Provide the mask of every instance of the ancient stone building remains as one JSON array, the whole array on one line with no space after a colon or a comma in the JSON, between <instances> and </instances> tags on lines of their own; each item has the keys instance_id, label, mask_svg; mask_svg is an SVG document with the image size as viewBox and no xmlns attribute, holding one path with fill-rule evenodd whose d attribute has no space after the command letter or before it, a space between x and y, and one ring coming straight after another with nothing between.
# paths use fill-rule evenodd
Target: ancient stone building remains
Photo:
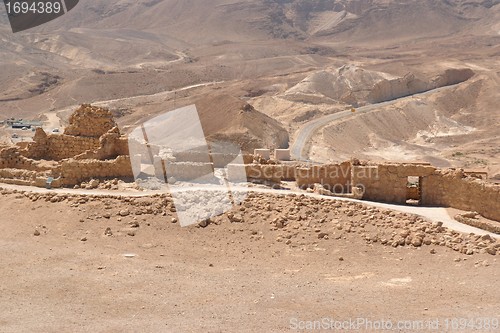
<instances>
[{"instance_id":1,"label":"ancient stone building remains","mask_svg":"<svg viewBox=\"0 0 500 333\"><path fill-rule=\"evenodd\" d=\"M53 178L52 187L71 186L92 178L130 177L131 171L127 139L121 135L111 114L108 110L87 105L83 105L74 112L69 120L69 125L63 134L46 134L42 128L37 128L32 142L14 146L5 147L0 150L0 165L1 169L0 182L24 185L45 186L47 179Z\"/></svg>"},{"instance_id":2,"label":"ancient stone building remains","mask_svg":"<svg viewBox=\"0 0 500 333\"><path fill-rule=\"evenodd\" d=\"M263 179L277 182L281 180L295 180L298 186L304 189L310 188L318 189L321 184L321 194L328 193L341 196L353 193L355 198L362 191L362 198L366 200L391 203L405 204L410 200L417 201L420 205L431 206L453 207L462 210L479 212L483 216L489 219L500 221L500 186L486 181L483 174L468 173L460 169L439 169L426 163L385 163L381 164L363 163L355 160L342 163L316 166L264 165L255 164L246 165L248 178Z\"/></svg>"},{"instance_id":3,"label":"ancient stone building remains","mask_svg":"<svg viewBox=\"0 0 500 333\"><path fill-rule=\"evenodd\" d=\"M135 170L145 170L148 175L166 181L171 177L181 181L213 176L215 169L225 168L230 179L272 182L295 181L298 187L328 195L347 196L374 201L405 204L410 200L425 206L447 206L469 211L476 211L487 218L500 222L500 186L486 182L484 173L468 173L459 169L439 169L425 163L385 163L381 164L363 163L355 160L337 164L306 166L296 163L282 163L264 158L260 155L240 155L214 151L208 157L206 152L188 151L165 154L160 147L130 142L127 137L121 135L109 110L83 105L71 116L69 125L63 135L47 134L41 129L36 130L33 142L9 146L0 146L0 182L6 183L44 187L49 178L53 178L52 187L73 186L92 179L120 178L133 180ZM130 157L130 151L139 152L139 156Z\"/></svg>"}]
</instances>

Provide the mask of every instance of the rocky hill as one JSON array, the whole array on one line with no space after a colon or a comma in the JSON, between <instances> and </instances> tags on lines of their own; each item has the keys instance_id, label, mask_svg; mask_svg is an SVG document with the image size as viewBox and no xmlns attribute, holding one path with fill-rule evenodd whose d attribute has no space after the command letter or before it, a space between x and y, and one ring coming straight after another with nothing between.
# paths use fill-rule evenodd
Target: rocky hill
<instances>
[{"instance_id":1,"label":"rocky hill","mask_svg":"<svg viewBox=\"0 0 500 333\"><path fill-rule=\"evenodd\" d=\"M310 75L285 93L286 98L293 100L299 100L312 102L333 103L339 102L353 105L355 107L369 103L378 103L431 90L436 88L455 84L466 81L475 74L471 69L447 69L441 74L429 80L421 79L410 73L401 78L386 73L371 71L352 65L346 65L334 70L321 70Z\"/></svg>"},{"instance_id":2,"label":"rocky hill","mask_svg":"<svg viewBox=\"0 0 500 333\"><path fill-rule=\"evenodd\" d=\"M278 121L256 110L252 106L237 98L226 95L217 95L202 98L196 103L204 131L208 141L229 141L237 143L244 151L253 153L253 149L265 147L276 148L288 148L289 142L288 133Z\"/></svg>"}]
</instances>

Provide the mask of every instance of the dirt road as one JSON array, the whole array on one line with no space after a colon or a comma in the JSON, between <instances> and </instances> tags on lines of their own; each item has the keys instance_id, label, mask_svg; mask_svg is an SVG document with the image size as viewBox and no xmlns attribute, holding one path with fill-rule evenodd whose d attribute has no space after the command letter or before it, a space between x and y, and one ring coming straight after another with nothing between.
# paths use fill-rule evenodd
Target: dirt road
<instances>
[{"instance_id":1,"label":"dirt road","mask_svg":"<svg viewBox=\"0 0 500 333\"><path fill-rule=\"evenodd\" d=\"M310 121L302 126L295 136L295 140L291 147L291 154L294 159L302 161L309 161L309 151L311 140L320 129L335 121L342 120L348 120L349 118L373 112L382 112L381 108L389 106L409 98L420 97L442 91L445 89L449 89L457 85L448 86L430 90L426 92L404 97L389 101L356 108L356 112L352 112L351 110L343 111L337 113L324 116Z\"/></svg>"}]
</instances>

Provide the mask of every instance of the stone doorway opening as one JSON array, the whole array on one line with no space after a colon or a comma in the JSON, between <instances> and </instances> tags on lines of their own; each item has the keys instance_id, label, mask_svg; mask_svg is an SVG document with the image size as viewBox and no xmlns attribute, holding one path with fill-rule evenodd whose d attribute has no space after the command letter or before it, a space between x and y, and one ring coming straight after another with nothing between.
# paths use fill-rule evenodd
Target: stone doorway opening
<instances>
[{"instance_id":1,"label":"stone doorway opening","mask_svg":"<svg viewBox=\"0 0 500 333\"><path fill-rule=\"evenodd\" d=\"M407 188L406 203L409 205L419 206L421 204L422 196L422 177L416 176L409 176L407 180Z\"/></svg>"}]
</instances>

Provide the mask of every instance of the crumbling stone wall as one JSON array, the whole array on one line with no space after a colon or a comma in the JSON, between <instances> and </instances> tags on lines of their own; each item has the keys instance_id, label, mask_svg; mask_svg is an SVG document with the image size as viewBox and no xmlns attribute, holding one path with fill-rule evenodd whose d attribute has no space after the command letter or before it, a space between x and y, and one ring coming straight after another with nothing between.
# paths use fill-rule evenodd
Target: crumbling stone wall
<instances>
[{"instance_id":1,"label":"crumbling stone wall","mask_svg":"<svg viewBox=\"0 0 500 333\"><path fill-rule=\"evenodd\" d=\"M294 165L272 164L259 164L254 163L250 164L228 164L228 175L230 179L239 179L243 169L245 170L246 176L248 180L260 180L269 181L273 182L278 183L282 181L291 181L295 180L295 176L296 168Z\"/></svg>"},{"instance_id":2,"label":"crumbling stone wall","mask_svg":"<svg viewBox=\"0 0 500 333\"><path fill-rule=\"evenodd\" d=\"M248 179L253 180L265 180L274 182L279 183L282 179L284 171L282 165L268 165L250 164L245 166L245 170Z\"/></svg>"},{"instance_id":3,"label":"crumbling stone wall","mask_svg":"<svg viewBox=\"0 0 500 333\"><path fill-rule=\"evenodd\" d=\"M50 134L46 134L42 128L37 129L33 139L33 143L29 143L24 153L26 157L34 159L40 159L60 161L64 159L72 158L83 154L82 159L92 158L101 159L115 158L121 155L128 155L128 144L126 138L121 137L120 133L109 110L88 105L83 105L73 113L69 119L70 124L62 135Z\"/></svg>"},{"instance_id":4,"label":"crumbling stone wall","mask_svg":"<svg viewBox=\"0 0 500 333\"><path fill-rule=\"evenodd\" d=\"M108 109L92 106L88 104L84 104L74 112L70 117L69 122L69 126L65 129L64 134L72 136L98 138L117 126L110 111Z\"/></svg>"},{"instance_id":5,"label":"crumbling stone wall","mask_svg":"<svg viewBox=\"0 0 500 333\"><path fill-rule=\"evenodd\" d=\"M48 177L54 178L53 187L64 186L71 186L92 178L128 178L133 176L129 157L128 140L120 134L109 110L99 108L88 105L83 105L70 117L70 125L62 135L46 134L42 128L37 129L32 142L27 144L7 147L0 150L0 181L23 185L45 186Z\"/></svg>"},{"instance_id":6,"label":"crumbling stone wall","mask_svg":"<svg viewBox=\"0 0 500 333\"><path fill-rule=\"evenodd\" d=\"M425 206L438 206L451 207L463 210L470 210L479 212L482 216L500 222L500 185L487 183L480 178L470 177L462 170L440 170L429 165L417 164L381 164L379 165L353 166L353 185L361 184L365 189L364 199L374 201L404 204L408 196L407 179L412 176L418 176L421 180L421 204Z\"/></svg>"},{"instance_id":7,"label":"crumbling stone wall","mask_svg":"<svg viewBox=\"0 0 500 333\"><path fill-rule=\"evenodd\" d=\"M215 182L214 171L214 165L211 163L201 163L181 162L179 163L169 163L165 165L166 176L165 180L171 179L172 176L174 180L188 181L194 181L198 183L211 182Z\"/></svg>"},{"instance_id":8,"label":"crumbling stone wall","mask_svg":"<svg viewBox=\"0 0 500 333\"><path fill-rule=\"evenodd\" d=\"M362 164L357 161L310 167L301 167L294 164L274 164L273 160L259 163L259 159L252 155L243 155L243 164L228 164L229 179L241 179L242 170L245 170L246 178L252 180L264 180L278 183L285 180L296 180L299 187L316 187L327 193L325 186L345 185L344 192L352 192L356 197L362 195L368 200L404 204L408 198L417 198L419 193L408 187L408 177L419 177L421 186L421 204L431 206L447 206L465 210L476 211L486 218L500 221L500 186L488 183L481 179L485 175L475 178L473 173L467 173L461 170L440 170L427 164L396 163L376 164ZM21 146L0 146L0 182L9 182L14 184L44 186L48 177L54 177L52 187L72 186L93 178L133 178L128 139L121 135L108 110L83 105L71 116L70 125L63 135L48 135L41 129L37 129L33 143L25 144ZM168 164L163 163L159 147L150 147L154 158L152 172L161 177L173 177L177 180L190 180L201 177L213 178L213 168L220 168L233 161L236 156L229 154L213 154L207 162L207 155L192 151L176 153ZM151 157L142 145L138 147L144 163L150 163ZM133 160L140 164L141 158ZM330 192L338 193L337 188Z\"/></svg>"},{"instance_id":9,"label":"crumbling stone wall","mask_svg":"<svg viewBox=\"0 0 500 333\"><path fill-rule=\"evenodd\" d=\"M463 170L437 170L422 181L422 201L423 205L436 206L447 206L468 211L476 211L485 217L496 221L500 221L500 186L498 185L485 182L480 179L466 176Z\"/></svg>"},{"instance_id":10,"label":"crumbling stone wall","mask_svg":"<svg viewBox=\"0 0 500 333\"><path fill-rule=\"evenodd\" d=\"M70 186L81 183L83 181L93 178L99 178L103 179L108 178L133 178L133 175L130 158L127 156L120 156L115 159L102 161L98 160L78 160L72 159L66 160L61 162L61 176L60 178L62 186Z\"/></svg>"},{"instance_id":11,"label":"crumbling stone wall","mask_svg":"<svg viewBox=\"0 0 500 333\"><path fill-rule=\"evenodd\" d=\"M234 161L238 157L238 153L233 154L213 153L208 153L210 154L200 152L192 151L185 151L183 152L174 152L172 156L176 162L206 163L213 163L215 168L223 168ZM242 159L244 164L252 164L255 155L248 154L242 154ZM153 155L158 155L160 149L156 147L152 146L151 151Z\"/></svg>"},{"instance_id":12,"label":"crumbling stone wall","mask_svg":"<svg viewBox=\"0 0 500 333\"><path fill-rule=\"evenodd\" d=\"M335 189L334 193L347 193L351 191L352 176L351 163L348 161L340 164L331 164L314 166L306 168L302 167L297 167L295 174L297 185L301 188L311 188L316 184L320 184L329 189Z\"/></svg>"},{"instance_id":13,"label":"crumbling stone wall","mask_svg":"<svg viewBox=\"0 0 500 333\"><path fill-rule=\"evenodd\" d=\"M87 150L86 152L75 155L74 156L75 159L96 159L100 160L113 159L119 156L125 156L130 154L129 152L128 139L120 135L119 129L116 127L111 130L103 135L99 139L98 148L93 150Z\"/></svg>"},{"instance_id":14,"label":"crumbling stone wall","mask_svg":"<svg viewBox=\"0 0 500 333\"><path fill-rule=\"evenodd\" d=\"M9 147L7 148L3 148L0 152L0 168L14 168L21 163L21 157L22 157L16 147Z\"/></svg>"},{"instance_id":15,"label":"crumbling stone wall","mask_svg":"<svg viewBox=\"0 0 500 333\"><path fill-rule=\"evenodd\" d=\"M48 177L52 176L52 171L32 171L20 169L0 169L0 182L3 183L16 185L29 186L33 186L44 187L46 183ZM56 181L56 186L53 187L59 187Z\"/></svg>"},{"instance_id":16,"label":"crumbling stone wall","mask_svg":"<svg viewBox=\"0 0 500 333\"><path fill-rule=\"evenodd\" d=\"M33 159L39 159L59 161L90 151L98 150L100 146L99 138L84 137L80 137L65 135L53 135L51 134L42 139L35 137L34 142L29 145L27 149L26 156ZM38 129L37 133L44 130Z\"/></svg>"},{"instance_id":17,"label":"crumbling stone wall","mask_svg":"<svg viewBox=\"0 0 500 333\"><path fill-rule=\"evenodd\" d=\"M374 201L405 204L407 199L408 191L407 185L408 181L408 177L414 176L423 178L428 176L434 172L436 168L429 165L419 164L380 164L378 165L354 165L352 172L353 177L352 182L354 186L361 186L365 188L364 199Z\"/></svg>"},{"instance_id":18,"label":"crumbling stone wall","mask_svg":"<svg viewBox=\"0 0 500 333\"><path fill-rule=\"evenodd\" d=\"M32 143L26 148L26 156L30 158L37 159L54 160L58 161L80 155L85 154L82 158L91 158L102 159L115 158L121 155L128 155L128 144L126 139L122 138L110 111L106 109L95 107L88 105L83 105L71 115L68 126L63 135L47 134L40 128L37 129Z\"/></svg>"},{"instance_id":19,"label":"crumbling stone wall","mask_svg":"<svg viewBox=\"0 0 500 333\"><path fill-rule=\"evenodd\" d=\"M7 147L0 150L0 169L19 169L33 171L44 171L51 170L55 168L55 164L45 163L31 159L26 157L21 153L17 147Z\"/></svg>"}]
</instances>

